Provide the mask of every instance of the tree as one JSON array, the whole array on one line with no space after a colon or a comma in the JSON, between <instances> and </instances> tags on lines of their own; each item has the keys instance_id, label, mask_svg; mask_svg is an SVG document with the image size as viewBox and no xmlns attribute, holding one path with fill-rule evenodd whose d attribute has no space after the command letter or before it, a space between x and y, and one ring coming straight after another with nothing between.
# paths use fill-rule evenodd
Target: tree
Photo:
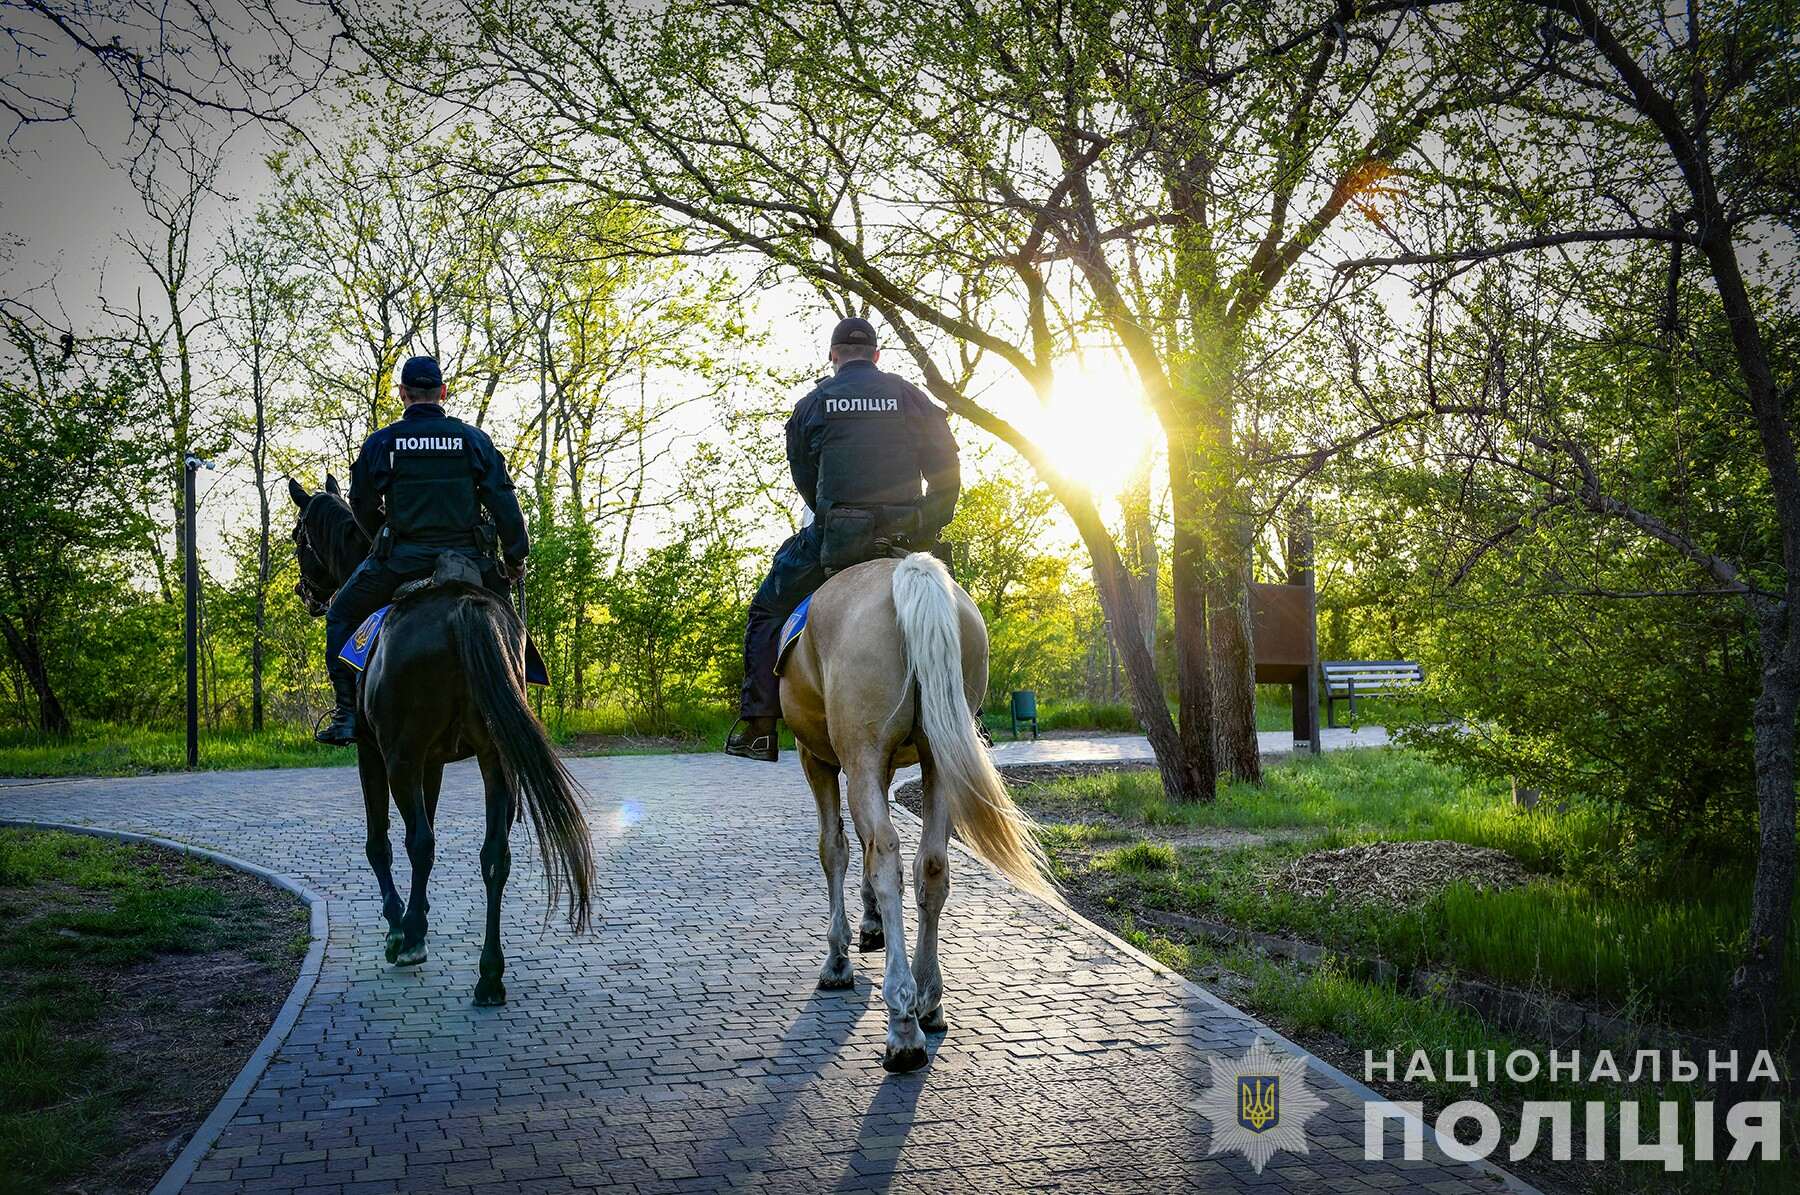
<instances>
[{"instance_id":1,"label":"tree","mask_svg":"<svg viewBox=\"0 0 1800 1195\"><path fill-rule=\"evenodd\" d=\"M597 193L666 211L692 228L690 251L752 250L851 305L880 313L940 401L1021 453L1068 511L1083 539L1131 681L1130 693L1172 794L1193 800L1214 793L1214 680L1221 694L1218 745L1234 772L1257 774L1247 595L1252 516L1243 497L1234 401L1290 280L1344 211L1407 156L1434 121L1485 100L1494 86L1454 52L1481 41L1425 27L1449 47L1432 69L1418 72L1397 48L1412 19L1396 7L1324 5L1271 18L1258 6L904 4L857 11L768 0L726 8L696 3L601 17L569 9L530 20L479 5L468 25L415 30L353 20L353 31L398 78L454 80L432 93L471 105L508 145L506 176L575 179ZM1131 577L1091 495L1057 471L1024 423L1003 420L974 396L1006 374L1047 400L1057 360L1099 337L1121 346L1168 437L1174 521L1171 566L1180 727L1169 716L1146 644Z\"/></svg>"},{"instance_id":2,"label":"tree","mask_svg":"<svg viewBox=\"0 0 1800 1195\"><path fill-rule=\"evenodd\" d=\"M124 106L135 132L148 142L159 140L165 123L183 118L238 124L252 121L293 129L292 110L334 70L333 43L316 22L326 9L261 0L5 0L0 5L0 39L10 45L16 65L0 82L0 114L12 121L9 137L27 126L81 123L77 102L82 64L91 64Z\"/></svg>"},{"instance_id":3,"label":"tree","mask_svg":"<svg viewBox=\"0 0 1800 1195\"><path fill-rule=\"evenodd\" d=\"M84 594L104 580L107 556L142 541L144 518L131 505L119 480L145 471L152 454L132 429L142 415L137 396L143 380L132 362L119 364L103 376L88 377L81 363L58 351L19 320L8 319L12 366L0 380L0 459L8 463L0 472L0 626L13 661L22 671L36 699L38 730L64 737L72 730L46 650L46 638L81 604Z\"/></svg>"},{"instance_id":4,"label":"tree","mask_svg":"<svg viewBox=\"0 0 1800 1195\"><path fill-rule=\"evenodd\" d=\"M1730 1002L1732 1044L1743 1052L1768 1046L1774 1033L1795 880L1795 723L1800 697L1800 472L1791 420L1793 328L1771 317L1793 301L1792 253L1763 265L1776 274L1759 288L1742 263L1770 235L1793 242L1800 199L1793 149L1774 114L1791 110L1800 81L1784 5L1737 5L1706 21L1695 4L1682 11L1601 6L1588 0L1545 0L1494 42L1499 54L1550 60L1551 71L1513 104L1504 142L1482 127L1457 140L1436 185L1451 203L1449 219L1424 220L1403 251L1345 263L1346 271L1420 267L1433 314L1426 326L1423 414L1457 421L1465 454L1501 464L1528 485L1520 517L1502 522L1477 542L1477 551L1527 532L1538 518L1567 511L1616 522L1685 565L1694 598L1741 601L1755 625L1761 682L1752 719L1759 840L1745 961L1733 980ZM1680 488L1660 491L1614 465L1617 438L1584 416L1600 387L1593 377L1520 390L1517 358L1494 355L1511 327L1538 325L1516 300L1504 321L1484 320L1501 300L1490 290L1467 303L1476 344L1488 363L1485 382L1450 396L1436 389L1439 309L1455 307L1454 283L1471 275L1481 285L1509 270L1530 271L1519 291L1536 297L1570 295L1569 311L1642 346L1662 377L1632 397L1680 398L1667 373L1691 353L1703 370L1724 358L1755 444L1760 475L1738 487L1767 537L1738 520L1720 529L1695 520ZM1689 260L1704 272L1704 295L1694 304ZM1662 285L1643 285L1647 267L1660 260Z\"/></svg>"},{"instance_id":5,"label":"tree","mask_svg":"<svg viewBox=\"0 0 1800 1195\"><path fill-rule=\"evenodd\" d=\"M130 350L145 363L147 380L156 398L154 424L163 462L149 500L165 504L174 537L173 560L181 560L185 461L190 454L212 455L223 439L204 402L213 391L204 373L203 336L213 321L202 300L212 286L216 265L195 238L203 233L202 210L213 191L219 160L193 140L182 145L162 144L155 146L134 178L150 232L126 234L121 240L156 288L148 299L140 288L129 309L108 311L129 329ZM169 554L164 552L160 527L148 522L149 546L164 601L176 601Z\"/></svg>"},{"instance_id":6,"label":"tree","mask_svg":"<svg viewBox=\"0 0 1800 1195\"><path fill-rule=\"evenodd\" d=\"M226 235L223 257L225 272L209 295L213 317L227 344L233 369L225 392L248 406L248 418L238 406L230 423L233 436L249 462L257 498L257 535L251 585L251 729L262 731L265 719L264 674L269 597L274 568L271 558L272 517L270 492L271 416L278 419L287 411L280 394L295 366L294 356L303 289L294 276L292 251L260 226L246 231L233 226Z\"/></svg>"}]
</instances>

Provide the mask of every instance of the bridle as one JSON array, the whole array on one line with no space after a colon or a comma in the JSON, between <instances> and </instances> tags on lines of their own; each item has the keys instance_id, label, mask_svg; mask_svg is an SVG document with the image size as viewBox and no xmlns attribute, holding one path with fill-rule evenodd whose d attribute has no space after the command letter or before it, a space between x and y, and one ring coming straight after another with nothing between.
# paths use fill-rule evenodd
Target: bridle
<instances>
[{"instance_id":1,"label":"bridle","mask_svg":"<svg viewBox=\"0 0 1800 1195\"><path fill-rule=\"evenodd\" d=\"M292 536L299 558L299 577L295 587L295 592L310 615L316 617L326 614L337 587L326 593L309 575L308 558L320 575L330 575L330 569L323 556L312 543L308 530L308 510L302 512L297 522Z\"/></svg>"}]
</instances>

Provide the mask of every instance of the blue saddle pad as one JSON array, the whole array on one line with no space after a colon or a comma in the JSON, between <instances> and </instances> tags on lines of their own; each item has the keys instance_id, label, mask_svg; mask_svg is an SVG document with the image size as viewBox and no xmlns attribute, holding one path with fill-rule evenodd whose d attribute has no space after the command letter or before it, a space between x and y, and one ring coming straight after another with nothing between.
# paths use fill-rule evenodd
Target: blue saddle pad
<instances>
[{"instance_id":1,"label":"blue saddle pad","mask_svg":"<svg viewBox=\"0 0 1800 1195\"><path fill-rule=\"evenodd\" d=\"M383 606L368 616L343 646L338 657L360 671L366 668L369 657L372 652L381 628L393 606L389 604Z\"/></svg>"},{"instance_id":2,"label":"blue saddle pad","mask_svg":"<svg viewBox=\"0 0 1800 1195\"><path fill-rule=\"evenodd\" d=\"M783 625L781 633L775 672L779 675L785 663L787 656L805 628L810 606L811 595L807 595L790 615Z\"/></svg>"},{"instance_id":3,"label":"blue saddle pad","mask_svg":"<svg viewBox=\"0 0 1800 1195\"><path fill-rule=\"evenodd\" d=\"M382 607L367 617L341 649L339 657L359 671L365 670L387 616L394 607L391 603ZM526 682L531 685L548 686L550 682L545 664L540 654L528 636L526 655Z\"/></svg>"}]
</instances>

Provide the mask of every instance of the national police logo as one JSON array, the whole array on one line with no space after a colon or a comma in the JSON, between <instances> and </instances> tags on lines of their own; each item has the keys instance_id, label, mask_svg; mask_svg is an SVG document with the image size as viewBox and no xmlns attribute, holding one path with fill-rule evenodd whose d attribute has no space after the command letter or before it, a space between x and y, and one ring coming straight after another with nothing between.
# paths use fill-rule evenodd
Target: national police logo
<instances>
[{"instance_id":1,"label":"national police logo","mask_svg":"<svg viewBox=\"0 0 1800 1195\"><path fill-rule=\"evenodd\" d=\"M1280 1125L1280 1075L1275 1075L1238 1076L1238 1124L1254 1132L1261 1133Z\"/></svg>"},{"instance_id":2,"label":"national police logo","mask_svg":"<svg viewBox=\"0 0 1800 1195\"><path fill-rule=\"evenodd\" d=\"M1260 1038L1242 1058L1211 1057L1211 1085L1192 1107L1212 1122L1211 1154L1233 1148L1244 1155L1258 1174L1278 1149L1306 1154L1305 1123L1325 1107L1325 1099L1307 1087L1305 1061L1275 1055Z\"/></svg>"}]
</instances>

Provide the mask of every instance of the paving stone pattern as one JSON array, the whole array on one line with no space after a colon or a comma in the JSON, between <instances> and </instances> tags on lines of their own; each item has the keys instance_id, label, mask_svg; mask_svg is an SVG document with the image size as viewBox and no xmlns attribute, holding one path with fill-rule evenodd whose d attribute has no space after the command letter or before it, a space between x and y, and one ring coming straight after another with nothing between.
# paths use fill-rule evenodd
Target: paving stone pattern
<instances>
[{"instance_id":1,"label":"paving stone pattern","mask_svg":"<svg viewBox=\"0 0 1800 1195\"><path fill-rule=\"evenodd\" d=\"M481 929L479 775L466 763L447 772L440 811L428 962L405 971L387 965L374 883L363 858L363 809L352 768L37 783L0 788L0 814L138 830L210 847L290 875L328 898L331 930L322 973L290 1038L189 1183L188 1192L574 1191L1174 1191L1493 1191L1496 1179L1444 1161L1364 1163L1359 1099L1332 1085L1327 1111L1311 1122L1309 1155L1279 1153L1260 1176L1236 1153L1208 1156L1207 1122L1190 1106L1209 1082L1209 1056L1244 1050L1258 1026L1250 1017L1213 1006L1061 911L1023 896L973 861L956 855L943 927L948 1036L932 1039L933 1062L912 1076L882 1071L881 955L859 955L853 992L815 992L827 915L812 803L792 759L775 768L713 755L571 760L591 796L600 881L595 932L579 939L545 919L535 847L518 831L505 920L510 1004L494 1011L471 1007ZM396 877L404 894L408 873L395 825ZM897 813L909 860L917 823ZM853 919L860 857L849 865ZM1022 760L1034 752L1023 743L1000 754Z\"/></svg>"}]
</instances>

